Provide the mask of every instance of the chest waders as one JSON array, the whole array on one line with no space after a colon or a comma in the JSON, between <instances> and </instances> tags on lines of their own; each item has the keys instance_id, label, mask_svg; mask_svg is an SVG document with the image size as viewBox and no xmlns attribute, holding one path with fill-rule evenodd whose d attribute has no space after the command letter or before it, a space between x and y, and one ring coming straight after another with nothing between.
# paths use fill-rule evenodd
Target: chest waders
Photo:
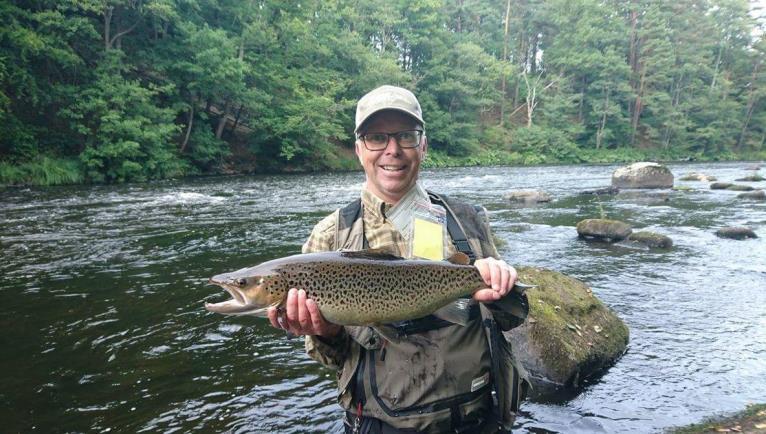
<instances>
[{"instance_id":1,"label":"chest waders","mask_svg":"<svg viewBox=\"0 0 766 434\"><path fill-rule=\"evenodd\" d=\"M482 348L480 355L472 351L460 356L458 361L450 360L443 363L488 364L489 373L475 379L470 383L470 392L455 393L450 396L441 396L438 390L432 390L438 398L425 403L418 402L414 405L394 405L390 403L404 404L407 400L395 393L387 392L384 400L377 379L381 374L389 386L395 373L406 375L411 372L386 369L387 346L382 338L383 344L378 346L362 345L356 369L348 387L352 388L355 408L347 412L346 430L353 433L417 433L418 429L397 429L381 419L404 422L416 419L421 424L431 415L443 421L434 428L439 432L492 432L509 432L521 399L523 381L512 359L510 348L492 314L487 308L475 303L471 308L469 325L462 327L431 315L421 318L388 325L403 342L428 342L422 335L451 336L464 335L468 349ZM368 249L369 245L364 233L361 200L357 199L340 210L336 236L336 247ZM429 192L430 201L445 208L447 230L455 248L468 256L472 264L478 257L452 209L439 195ZM437 353L437 358L452 357L447 353ZM426 363L434 360L414 360L410 363ZM488 346L489 361L480 356L485 353ZM476 213L482 208L472 208L466 211ZM402 425L419 425L415 422ZM483 333L477 332L477 328L483 329ZM408 390L397 390L404 394ZM384 367L384 372L376 372ZM448 411L449 417L443 416Z\"/></svg>"}]
</instances>

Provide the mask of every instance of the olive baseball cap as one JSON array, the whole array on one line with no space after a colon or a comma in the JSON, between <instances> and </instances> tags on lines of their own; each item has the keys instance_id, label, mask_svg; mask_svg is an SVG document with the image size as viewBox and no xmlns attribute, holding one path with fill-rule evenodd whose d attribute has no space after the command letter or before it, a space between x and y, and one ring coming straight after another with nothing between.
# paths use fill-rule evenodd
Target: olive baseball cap
<instances>
[{"instance_id":1,"label":"olive baseball cap","mask_svg":"<svg viewBox=\"0 0 766 434\"><path fill-rule=\"evenodd\" d=\"M354 132L357 133L362 125L374 114L383 110L397 110L409 115L414 118L423 126L425 126L422 115L421 107L417 99L413 93L406 89L394 86L385 85L377 88L364 95L357 103Z\"/></svg>"}]
</instances>

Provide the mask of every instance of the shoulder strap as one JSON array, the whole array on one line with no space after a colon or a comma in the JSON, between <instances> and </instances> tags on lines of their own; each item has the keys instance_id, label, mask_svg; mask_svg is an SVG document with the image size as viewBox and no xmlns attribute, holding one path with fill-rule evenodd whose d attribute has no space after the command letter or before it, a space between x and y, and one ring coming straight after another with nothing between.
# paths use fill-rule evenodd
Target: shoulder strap
<instances>
[{"instance_id":1,"label":"shoulder strap","mask_svg":"<svg viewBox=\"0 0 766 434\"><path fill-rule=\"evenodd\" d=\"M477 258L476 255L470 245L464 232L453 213L452 209L448 206L443 198L437 194L429 191L428 194L432 203L442 206L447 210L446 219L448 232L457 250L465 254L469 257L471 265Z\"/></svg>"},{"instance_id":2,"label":"shoulder strap","mask_svg":"<svg viewBox=\"0 0 766 434\"><path fill-rule=\"evenodd\" d=\"M344 207L340 209L339 216L339 228L342 229L351 227L356 220L361 217L361 198L358 198L353 201Z\"/></svg>"},{"instance_id":3,"label":"shoulder strap","mask_svg":"<svg viewBox=\"0 0 766 434\"><path fill-rule=\"evenodd\" d=\"M336 248L340 248L345 243L346 239L340 240L339 234L352 227L356 221L362 219L362 209L361 198L356 199L339 210L338 221L336 227L336 234L335 238ZM363 230L362 232L362 248L366 250L369 248L369 244Z\"/></svg>"}]
</instances>

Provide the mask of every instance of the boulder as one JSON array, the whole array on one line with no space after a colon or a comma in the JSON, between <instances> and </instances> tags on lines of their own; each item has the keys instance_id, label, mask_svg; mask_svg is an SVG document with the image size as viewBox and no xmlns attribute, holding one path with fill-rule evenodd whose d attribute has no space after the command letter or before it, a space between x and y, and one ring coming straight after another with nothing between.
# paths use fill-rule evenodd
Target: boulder
<instances>
[{"instance_id":1,"label":"boulder","mask_svg":"<svg viewBox=\"0 0 766 434\"><path fill-rule=\"evenodd\" d=\"M727 227L719 229L714 233L719 237L740 240L751 238L758 238L752 229L748 227Z\"/></svg>"},{"instance_id":2,"label":"boulder","mask_svg":"<svg viewBox=\"0 0 766 434\"><path fill-rule=\"evenodd\" d=\"M766 200L766 191L762 190L756 190L752 191L738 194L737 197L740 198L758 200Z\"/></svg>"},{"instance_id":3,"label":"boulder","mask_svg":"<svg viewBox=\"0 0 766 434\"><path fill-rule=\"evenodd\" d=\"M732 183L724 182L715 182L710 185L710 189L715 190L727 189L728 188L733 185Z\"/></svg>"},{"instance_id":4,"label":"boulder","mask_svg":"<svg viewBox=\"0 0 766 434\"><path fill-rule=\"evenodd\" d=\"M612 186L620 188L672 188L674 179L673 175L667 167L654 162L642 162L632 164L628 166L619 168L612 173Z\"/></svg>"},{"instance_id":5,"label":"boulder","mask_svg":"<svg viewBox=\"0 0 766 434\"><path fill-rule=\"evenodd\" d=\"M509 201L514 203L535 204L533 203L551 202L551 196L547 193L543 191L535 190L515 190L517 191L512 191L505 194L504 198Z\"/></svg>"},{"instance_id":6,"label":"boulder","mask_svg":"<svg viewBox=\"0 0 766 434\"><path fill-rule=\"evenodd\" d=\"M609 367L625 352L629 338L629 330L620 318L600 301L584 283L576 279L551 270L531 267L518 267L519 280L537 286L526 291L530 307L529 316L523 325L504 333L511 343L517 359L529 374L534 394L543 396L556 390L564 389L576 389L586 381L592 379Z\"/></svg>"},{"instance_id":7,"label":"boulder","mask_svg":"<svg viewBox=\"0 0 766 434\"><path fill-rule=\"evenodd\" d=\"M577 223L576 227L579 238L594 239L613 242L622 240L628 237L632 231L631 226L626 223L617 220L599 219L586 219Z\"/></svg>"},{"instance_id":8,"label":"boulder","mask_svg":"<svg viewBox=\"0 0 766 434\"><path fill-rule=\"evenodd\" d=\"M691 172L682 176L679 180L686 181L700 181L707 182L716 181L717 179L716 177L695 172Z\"/></svg>"},{"instance_id":9,"label":"boulder","mask_svg":"<svg viewBox=\"0 0 766 434\"><path fill-rule=\"evenodd\" d=\"M667 249L673 246L672 240L667 236L648 231L641 231L637 232L634 232L629 235L627 239L632 242L638 243L646 246L650 248L656 248Z\"/></svg>"},{"instance_id":10,"label":"boulder","mask_svg":"<svg viewBox=\"0 0 766 434\"><path fill-rule=\"evenodd\" d=\"M616 187L611 186L592 190L586 190L579 193L582 195L609 195L618 194L620 191L620 189Z\"/></svg>"},{"instance_id":11,"label":"boulder","mask_svg":"<svg viewBox=\"0 0 766 434\"><path fill-rule=\"evenodd\" d=\"M741 182L758 182L766 180L766 178L756 174L757 175L752 175L737 179L736 180L736 181Z\"/></svg>"},{"instance_id":12,"label":"boulder","mask_svg":"<svg viewBox=\"0 0 766 434\"><path fill-rule=\"evenodd\" d=\"M756 171L761 169L762 166L759 164L753 164L755 165L751 165L745 168L745 170L752 170Z\"/></svg>"},{"instance_id":13,"label":"boulder","mask_svg":"<svg viewBox=\"0 0 766 434\"><path fill-rule=\"evenodd\" d=\"M726 188L727 190L736 191L750 191L754 190L754 187L747 185L734 184L732 185L731 185Z\"/></svg>"}]
</instances>

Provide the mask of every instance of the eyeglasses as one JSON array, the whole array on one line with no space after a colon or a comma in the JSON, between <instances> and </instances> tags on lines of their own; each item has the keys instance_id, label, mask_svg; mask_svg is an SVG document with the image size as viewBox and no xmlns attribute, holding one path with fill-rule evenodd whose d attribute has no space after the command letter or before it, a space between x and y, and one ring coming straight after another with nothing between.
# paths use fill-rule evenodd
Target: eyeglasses
<instances>
[{"instance_id":1,"label":"eyeglasses","mask_svg":"<svg viewBox=\"0 0 766 434\"><path fill-rule=\"evenodd\" d=\"M386 149L388 144L389 138L393 137L397 144L403 148L414 148L419 146L424 132L420 130L406 130L393 133L384 133L380 132L376 133L358 134L357 138L362 140L366 148L371 151L380 151Z\"/></svg>"}]
</instances>

